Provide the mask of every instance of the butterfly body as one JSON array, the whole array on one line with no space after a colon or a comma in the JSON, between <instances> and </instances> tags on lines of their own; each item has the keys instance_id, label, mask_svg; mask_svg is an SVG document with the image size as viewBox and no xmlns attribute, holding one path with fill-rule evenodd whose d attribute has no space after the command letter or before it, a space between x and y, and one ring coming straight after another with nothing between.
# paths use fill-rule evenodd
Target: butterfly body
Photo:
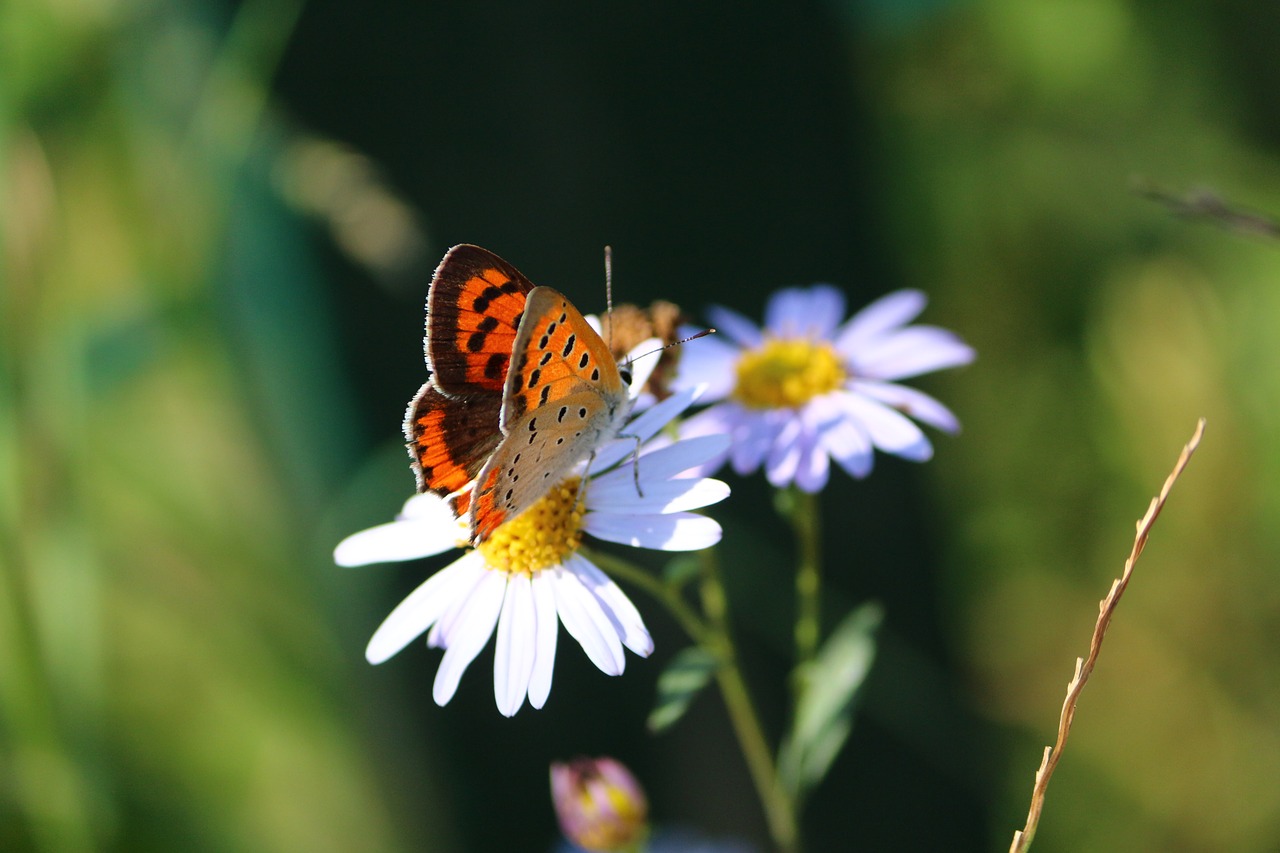
<instances>
[{"instance_id":1,"label":"butterfly body","mask_svg":"<svg viewBox=\"0 0 1280 853\"><path fill-rule=\"evenodd\" d=\"M459 515L467 518L473 545L486 540L496 528L536 502L604 442L617 435L630 410L627 372L619 367L602 339L566 297L549 287L536 287L513 267L480 247L464 245L452 248L436 270L428 300L426 357L433 374L410 405L404 426L419 489L449 497Z\"/></svg>"}]
</instances>

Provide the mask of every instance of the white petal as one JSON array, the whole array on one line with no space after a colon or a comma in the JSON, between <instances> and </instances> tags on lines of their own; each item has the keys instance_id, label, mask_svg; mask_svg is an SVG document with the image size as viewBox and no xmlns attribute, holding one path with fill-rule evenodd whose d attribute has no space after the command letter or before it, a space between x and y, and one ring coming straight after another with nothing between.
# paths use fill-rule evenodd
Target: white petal
<instances>
[{"instance_id":1,"label":"white petal","mask_svg":"<svg viewBox=\"0 0 1280 853\"><path fill-rule=\"evenodd\" d=\"M415 495L407 501L398 520L361 531L347 537L335 547L334 558L338 565L348 567L377 563L416 559L441 553L456 547L465 534L447 504L435 494Z\"/></svg>"},{"instance_id":2,"label":"white petal","mask_svg":"<svg viewBox=\"0 0 1280 853\"><path fill-rule=\"evenodd\" d=\"M859 380L852 383L851 388L855 393L859 393L884 403L910 417L950 433L959 432L960 426L957 417L944 405L931 396L911 387L897 384Z\"/></svg>"},{"instance_id":3,"label":"white petal","mask_svg":"<svg viewBox=\"0 0 1280 853\"><path fill-rule=\"evenodd\" d=\"M457 539L443 540L432 536L432 526L410 521L386 523L352 534L341 541L334 550L335 564L345 567L361 566L376 563L411 560L438 554L457 546Z\"/></svg>"},{"instance_id":4,"label":"white petal","mask_svg":"<svg viewBox=\"0 0 1280 853\"><path fill-rule=\"evenodd\" d=\"M583 530L597 539L637 547L669 551L697 550L717 544L723 532L717 522L704 516L688 513L674 513L663 515L639 515L617 514L597 511L584 514Z\"/></svg>"},{"instance_id":5,"label":"white petal","mask_svg":"<svg viewBox=\"0 0 1280 853\"><path fill-rule=\"evenodd\" d=\"M737 412L742 408L739 404L732 402L718 402L704 410L693 414L679 422L677 431L681 437L698 436L724 432L732 428L732 424L737 422Z\"/></svg>"},{"instance_id":6,"label":"white petal","mask_svg":"<svg viewBox=\"0 0 1280 853\"><path fill-rule=\"evenodd\" d=\"M597 451L591 465L593 471L602 472L636 452L637 441L642 443L653 436L692 404L699 389L686 389L669 397L633 419L620 431L619 438L610 442Z\"/></svg>"},{"instance_id":7,"label":"white petal","mask_svg":"<svg viewBox=\"0 0 1280 853\"><path fill-rule=\"evenodd\" d=\"M806 447L796 471L794 482L797 488L811 494L822 490L828 482L829 474L829 457L824 447L819 442L815 442Z\"/></svg>"},{"instance_id":8,"label":"white petal","mask_svg":"<svg viewBox=\"0 0 1280 853\"><path fill-rule=\"evenodd\" d=\"M720 333L724 334L732 341L744 348L755 348L763 342L763 337L759 328L751 321L741 314L731 309L716 304L707 309L707 315L713 327Z\"/></svg>"},{"instance_id":9,"label":"white petal","mask_svg":"<svg viewBox=\"0 0 1280 853\"><path fill-rule=\"evenodd\" d=\"M466 597L483 571L483 561L475 559L469 554L433 575L420 585L389 614L370 639L366 651L366 659L374 665L387 660L428 629L449 608Z\"/></svg>"},{"instance_id":10,"label":"white petal","mask_svg":"<svg viewBox=\"0 0 1280 853\"><path fill-rule=\"evenodd\" d=\"M855 352L861 347L889 331L909 322L922 312L927 303L927 298L923 292L916 290L899 290L884 296L870 304L854 315L836 335L836 349L846 355Z\"/></svg>"},{"instance_id":11,"label":"white petal","mask_svg":"<svg viewBox=\"0 0 1280 853\"><path fill-rule=\"evenodd\" d=\"M760 411L741 409L741 418L732 436L733 444L730 451L730 458L734 471L740 475L750 474L758 468L768 456L778 435L782 430L791 416L790 412L774 410Z\"/></svg>"},{"instance_id":12,"label":"white petal","mask_svg":"<svg viewBox=\"0 0 1280 853\"><path fill-rule=\"evenodd\" d=\"M552 581L547 572L539 572L533 577L531 584L536 624L535 657L528 687L529 704L536 709L543 708L551 688L559 625Z\"/></svg>"},{"instance_id":13,"label":"white petal","mask_svg":"<svg viewBox=\"0 0 1280 853\"><path fill-rule=\"evenodd\" d=\"M717 480L694 477L662 480L655 482L648 478L645 461L643 457L639 467L643 473L639 494L631 473L634 466L628 465L610 473L608 481L603 477L593 482L587 494L586 509L620 513L659 514L697 509L720 502L729 496L730 490L727 484ZM621 472L621 478L612 475Z\"/></svg>"},{"instance_id":14,"label":"white petal","mask_svg":"<svg viewBox=\"0 0 1280 853\"><path fill-rule=\"evenodd\" d=\"M466 668L481 650L492 634L502 608L507 579L505 574L494 571L486 571L485 576L468 597L466 611L459 619L451 636L433 684L433 699L439 705L444 705L451 699Z\"/></svg>"},{"instance_id":15,"label":"white petal","mask_svg":"<svg viewBox=\"0 0 1280 853\"><path fill-rule=\"evenodd\" d=\"M766 308L764 326L770 336L780 338L828 339L845 314L845 295L835 287L820 284L809 287L786 288L775 293L771 298Z\"/></svg>"},{"instance_id":16,"label":"white petal","mask_svg":"<svg viewBox=\"0 0 1280 853\"><path fill-rule=\"evenodd\" d=\"M561 621L570 635L580 644L594 665L607 675L619 675L624 671L625 663L623 648L620 639L611 622L605 615L598 600L582 585L577 576L561 568L542 571L552 578L557 610Z\"/></svg>"},{"instance_id":17,"label":"white petal","mask_svg":"<svg viewBox=\"0 0 1280 853\"><path fill-rule=\"evenodd\" d=\"M424 520L432 520L442 525L456 522L453 512L446 500L433 492L412 495L405 503L401 511L397 516L397 520L419 519Z\"/></svg>"},{"instance_id":18,"label":"white petal","mask_svg":"<svg viewBox=\"0 0 1280 853\"><path fill-rule=\"evenodd\" d=\"M765 463L766 476L771 485L780 489L790 484L800 463L806 443L810 441L802 418L797 415L786 421L774 440Z\"/></svg>"},{"instance_id":19,"label":"white petal","mask_svg":"<svg viewBox=\"0 0 1280 853\"><path fill-rule=\"evenodd\" d=\"M474 563L476 570L469 571L470 587L465 587L460 584L455 590L452 603L442 612L428 635L428 646L432 648L446 648L450 645L455 627L463 618L468 609L470 596L492 572L479 552L471 551L463 557Z\"/></svg>"},{"instance_id":20,"label":"white petal","mask_svg":"<svg viewBox=\"0 0 1280 853\"><path fill-rule=\"evenodd\" d=\"M718 434L685 439L647 452L639 458L639 469L642 488L645 483L661 481L700 467L709 461L723 456L731 442L727 435ZM594 478L588 494L588 506L592 506L592 494L595 489L621 482L628 483L634 495L635 463L631 461Z\"/></svg>"},{"instance_id":21,"label":"white petal","mask_svg":"<svg viewBox=\"0 0 1280 853\"><path fill-rule=\"evenodd\" d=\"M910 419L878 402L856 394L848 394L844 403L851 417L855 418L866 431L875 446L884 451L914 461L924 461L932 457L932 446L921 430Z\"/></svg>"},{"instance_id":22,"label":"white petal","mask_svg":"<svg viewBox=\"0 0 1280 853\"><path fill-rule=\"evenodd\" d=\"M826 484L828 478L829 460L822 438L822 433L845 419L840 398L844 392L834 392L814 399L799 411L798 418L802 425L798 443L800 451L790 481L799 489L811 493L821 490Z\"/></svg>"},{"instance_id":23,"label":"white petal","mask_svg":"<svg viewBox=\"0 0 1280 853\"><path fill-rule=\"evenodd\" d=\"M716 434L695 438L685 439L669 445L649 450L640 457L642 479L662 479L675 476L704 464L709 460L720 456L728 450L733 442L728 434Z\"/></svg>"},{"instance_id":24,"label":"white petal","mask_svg":"<svg viewBox=\"0 0 1280 853\"><path fill-rule=\"evenodd\" d=\"M526 574L514 574L509 577L498 623L495 654L494 684L497 707L504 716L511 717L519 710L527 694L534 664L536 648L536 616L530 580Z\"/></svg>"},{"instance_id":25,"label":"white petal","mask_svg":"<svg viewBox=\"0 0 1280 853\"><path fill-rule=\"evenodd\" d=\"M657 338L649 338L632 348L621 362L631 369L630 397L634 399L638 396L658 363L663 346L662 342Z\"/></svg>"},{"instance_id":26,"label":"white petal","mask_svg":"<svg viewBox=\"0 0 1280 853\"><path fill-rule=\"evenodd\" d=\"M628 597L604 572L579 554L573 554L565 563L565 568L579 577L585 587L593 593L599 601L625 646L642 657L648 657L653 649L653 642L640 614Z\"/></svg>"},{"instance_id":27,"label":"white petal","mask_svg":"<svg viewBox=\"0 0 1280 853\"><path fill-rule=\"evenodd\" d=\"M731 393L737 382L736 364L741 354L741 350L713 335L683 344L672 388L677 390L705 385L706 390L700 401L707 402L722 399Z\"/></svg>"},{"instance_id":28,"label":"white petal","mask_svg":"<svg viewBox=\"0 0 1280 853\"><path fill-rule=\"evenodd\" d=\"M732 446L732 437L740 419L741 408L735 404L717 404L696 414L685 420L679 425L679 434L681 439L685 440L715 435L728 435ZM709 474L721 466L729 454L727 448L723 452L707 460L699 469L699 473Z\"/></svg>"},{"instance_id":29,"label":"white petal","mask_svg":"<svg viewBox=\"0 0 1280 853\"><path fill-rule=\"evenodd\" d=\"M855 376L884 380L897 380L969 363L974 359L976 352L952 332L931 326L913 326L859 348L853 353L840 351L849 358Z\"/></svg>"},{"instance_id":30,"label":"white petal","mask_svg":"<svg viewBox=\"0 0 1280 853\"><path fill-rule=\"evenodd\" d=\"M870 440L863 429L852 421L845 420L824 430L821 435L821 442L828 452L847 473L859 479L868 475L872 469L873 459L873 452Z\"/></svg>"}]
</instances>

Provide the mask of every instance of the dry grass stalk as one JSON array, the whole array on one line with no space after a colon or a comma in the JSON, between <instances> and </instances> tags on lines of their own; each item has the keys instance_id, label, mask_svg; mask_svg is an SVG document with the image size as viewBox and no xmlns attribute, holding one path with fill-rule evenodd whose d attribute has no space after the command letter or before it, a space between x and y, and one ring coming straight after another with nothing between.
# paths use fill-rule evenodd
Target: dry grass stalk
<instances>
[{"instance_id":1,"label":"dry grass stalk","mask_svg":"<svg viewBox=\"0 0 1280 853\"><path fill-rule=\"evenodd\" d=\"M1134 180L1133 187L1135 193L1160 204L1177 217L1216 224L1223 229L1245 235L1256 235L1273 239L1280 238L1280 223L1271 217L1233 205L1209 188L1196 188L1182 195L1178 195L1139 178Z\"/></svg>"},{"instance_id":2,"label":"dry grass stalk","mask_svg":"<svg viewBox=\"0 0 1280 853\"><path fill-rule=\"evenodd\" d=\"M1194 433L1165 482L1158 497L1153 498L1146 513L1138 523L1134 543L1120 578L1114 580L1109 593L1100 603L1100 611L1093 633L1088 657L1084 659L1077 658L1074 676L1068 686L1061 712L1056 742L1054 746L1045 750L1041 764L1036 773L1031 802L1026 825L1022 830L1015 831L1009 853L1024 853L1031 845L1042 811L1049 781L1057 765L1070 730L1078 699L1092 672L1100 651L1102 641L1120 599L1128 584L1135 565L1144 548L1151 529L1160 513L1174 484L1183 471L1200 442L1205 425L1203 417L1198 423Z\"/></svg>"}]
</instances>

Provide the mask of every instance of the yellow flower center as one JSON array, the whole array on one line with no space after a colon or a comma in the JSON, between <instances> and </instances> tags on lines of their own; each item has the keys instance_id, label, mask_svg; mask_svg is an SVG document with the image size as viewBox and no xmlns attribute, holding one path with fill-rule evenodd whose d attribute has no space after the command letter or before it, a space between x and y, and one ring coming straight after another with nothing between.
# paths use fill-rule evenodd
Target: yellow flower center
<instances>
[{"instance_id":1,"label":"yellow flower center","mask_svg":"<svg viewBox=\"0 0 1280 853\"><path fill-rule=\"evenodd\" d=\"M576 550L582 539L580 527L584 511L580 490L581 479L575 477L565 481L551 490L535 504L497 528L491 536L477 548L490 568L511 573L522 573L529 575L562 562L564 557Z\"/></svg>"},{"instance_id":2,"label":"yellow flower center","mask_svg":"<svg viewBox=\"0 0 1280 853\"><path fill-rule=\"evenodd\" d=\"M760 409L797 408L815 397L839 388L847 378L847 372L836 351L829 342L800 339L768 339L760 348L744 353L737 363L737 383L733 396L747 407Z\"/></svg>"}]
</instances>

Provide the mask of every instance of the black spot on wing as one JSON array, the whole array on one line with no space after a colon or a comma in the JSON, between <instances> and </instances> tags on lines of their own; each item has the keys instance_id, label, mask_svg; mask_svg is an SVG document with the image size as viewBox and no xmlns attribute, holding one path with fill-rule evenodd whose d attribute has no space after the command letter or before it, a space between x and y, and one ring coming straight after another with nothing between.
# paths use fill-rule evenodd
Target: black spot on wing
<instances>
[{"instance_id":1,"label":"black spot on wing","mask_svg":"<svg viewBox=\"0 0 1280 853\"><path fill-rule=\"evenodd\" d=\"M489 305L493 300L502 296L504 291L495 286L491 285L483 290L479 296L477 296L472 305L473 310L482 314L486 312Z\"/></svg>"},{"instance_id":2,"label":"black spot on wing","mask_svg":"<svg viewBox=\"0 0 1280 853\"><path fill-rule=\"evenodd\" d=\"M484 369L484 376L488 379L493 380L497 380L504 377L509 363L509 356L498 353L490 354Z\"/></svg>"}]
</instances>

